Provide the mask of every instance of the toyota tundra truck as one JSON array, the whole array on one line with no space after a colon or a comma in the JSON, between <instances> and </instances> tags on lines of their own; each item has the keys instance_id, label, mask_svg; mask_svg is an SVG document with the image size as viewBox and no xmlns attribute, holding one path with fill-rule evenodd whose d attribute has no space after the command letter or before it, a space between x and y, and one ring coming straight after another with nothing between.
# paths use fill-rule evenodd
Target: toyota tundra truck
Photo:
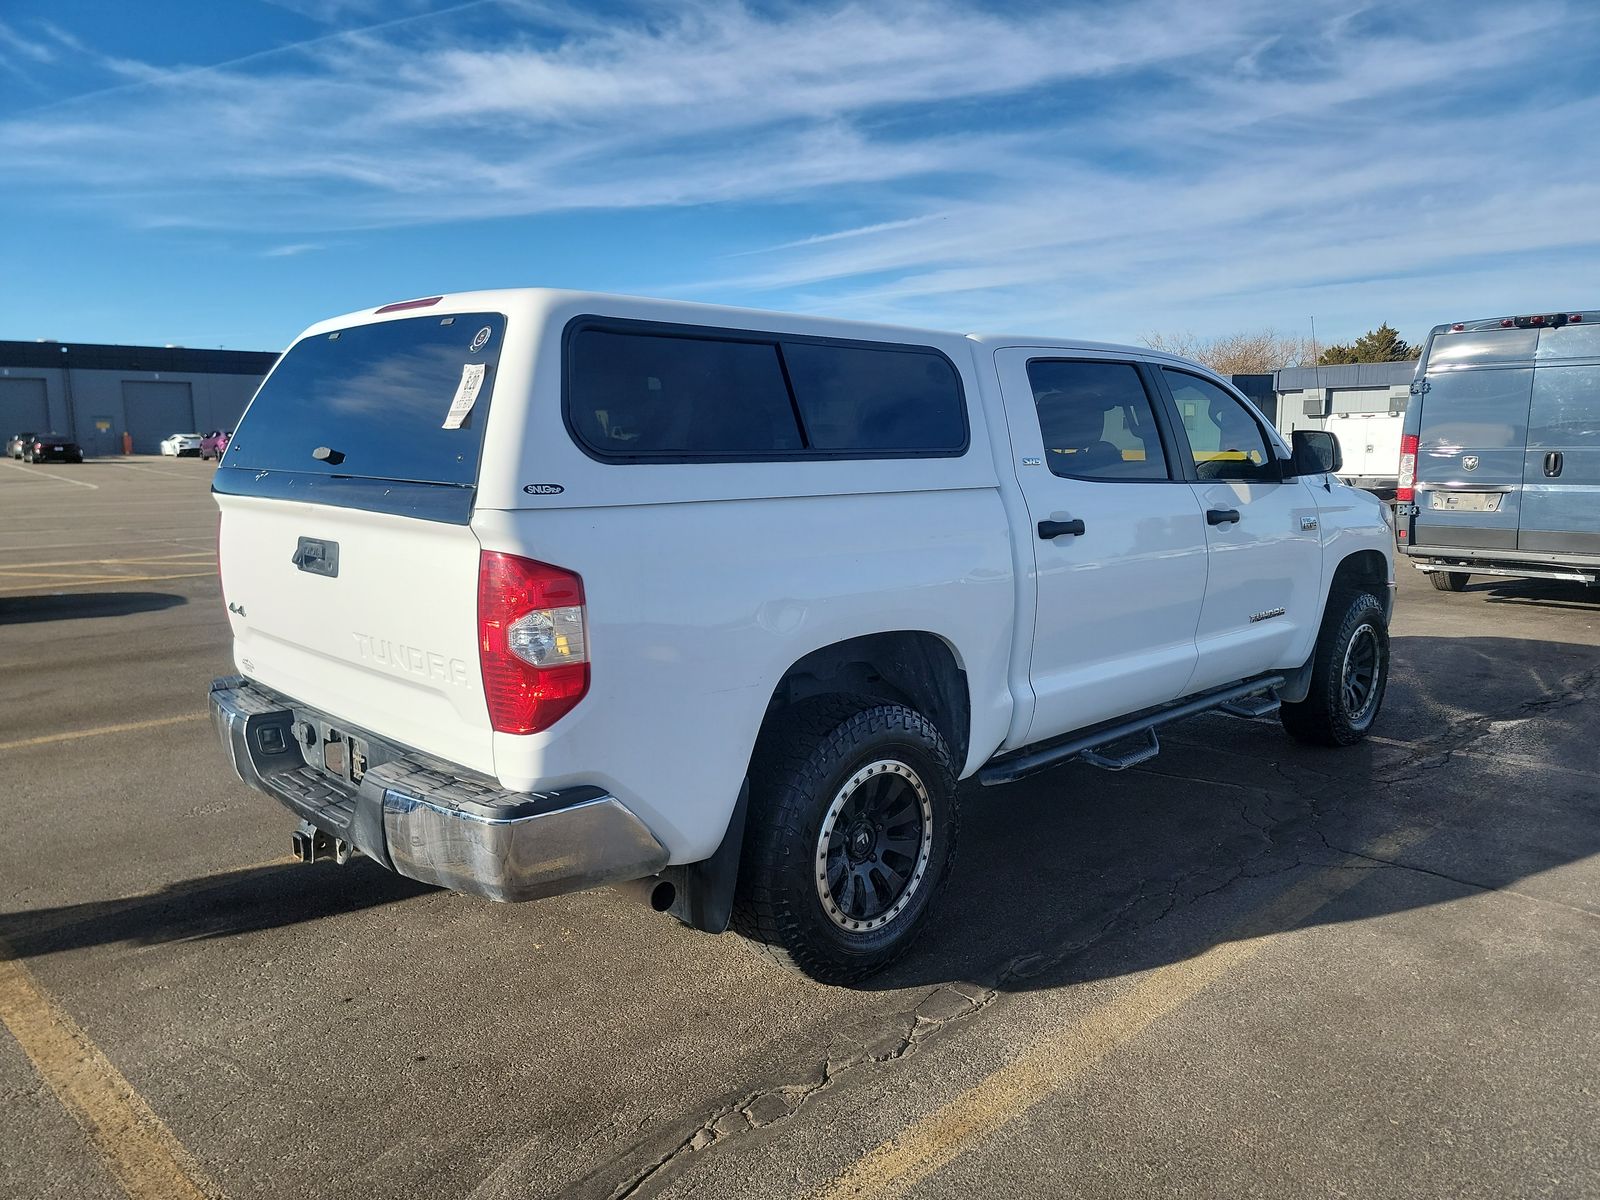
<instances>
[{"instance_id":1,"label":"toyota tundra truck","mask_svg":"<svg viewBox=\"0 0 1600 1200\"><path fill-rule=\"evenodd\" d=\"M1117 771L1154 755L1161 725L1204 711L1278 719L1294 739L1338 747L1362 740L1378 715L1388 675L1394 539L1386 506L1339 481L1336 439L1300 430L1289 445L1228 382L1194 363L1147 349L1048 338L964 335L666 301L529 288L400 301L312 325L282 356L248 407L215 475L221 579L238 673L211 683L210 711L234 771L289 810L301 859L364 857L413 879L505 902L621 884L698 930L735 930L782 964L829 982L854 983L895 960L930 923L956 849L960 779L1000 785L1072 759Z\"/></svg>"}]
</instances>

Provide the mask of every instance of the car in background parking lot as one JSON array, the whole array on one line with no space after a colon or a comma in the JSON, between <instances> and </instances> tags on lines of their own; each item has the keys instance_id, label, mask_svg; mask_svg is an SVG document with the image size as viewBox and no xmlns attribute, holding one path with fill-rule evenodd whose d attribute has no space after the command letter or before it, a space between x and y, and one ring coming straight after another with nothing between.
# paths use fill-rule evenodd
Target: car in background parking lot
<instances>
[{"instance_id":1,"label":"car in background parking lot","mask_svg":"<svg viewBox=\"0 0 1600 1200\"><path fill-rule=\"evenodd\" d=\"M23 461L31 463L51 461L81 463L85 460L81 446L66 435L52 432L33 435L33 440L23 447Z\"/></svg>"},{"instance_id":2,"label":"car in background parking lot","mask_svg":"<svg viewBox=\"0 0 1600 1200\"><path fill-rule=\"evenodd\" d=\"M10 457L16 459L22 459L24 448L37 436L33 431L15 433L8 441L6 447L6 454Z\"/></svg>"},{"instance_id":3,"label":"car in background parking lot","mask_svg":"<svg viewBox=\"0 0 1600 1200\"><path fill-rule=\"evenodd\" d=\"M199 455L202 460L214 458L219 460L226 449L233 430L218 430L207 433L201 441Z\"/></svg>"},{"instance_id":4,"label":"car in background parking lot","mask_svg":"<svg viewBox=\"0 0 1600 1200\"><path fill-rule=\"evenodd\" d=\"M197 431L192 433L174 433L160 443L160 454L167 456L197 456L201 455L202 437Z\"/></svg>"}]
</instances>

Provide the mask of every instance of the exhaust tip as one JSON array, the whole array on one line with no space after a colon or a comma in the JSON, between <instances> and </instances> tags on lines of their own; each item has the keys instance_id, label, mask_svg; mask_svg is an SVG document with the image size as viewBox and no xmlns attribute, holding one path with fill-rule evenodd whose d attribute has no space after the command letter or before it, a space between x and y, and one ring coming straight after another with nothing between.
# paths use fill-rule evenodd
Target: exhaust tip
<instances>
[{"instance_id":1,"label":"exhaust tip","mask_svg":"<svg viewBox=\"0 0 1600 1200\"><path fill-rule=\"evenodd\" d=\"M642 901L657 913L666 912L671 909L676 900L676 885L669 880L657 875L613 884L614 890L637 901Z\"/></svg>"},{"instance_id":2,"label":"exhaust tip","mask_svg":"<svg viewBox=\"0 0 1600 1200\"><path fill-rule=\"evenodd\" d=\"M648 899L651 908L658 913L668 911L672 906L676 897L676 889L674 884L670 881L662 879L650 891Z\"/></svg>"}]
</instances>

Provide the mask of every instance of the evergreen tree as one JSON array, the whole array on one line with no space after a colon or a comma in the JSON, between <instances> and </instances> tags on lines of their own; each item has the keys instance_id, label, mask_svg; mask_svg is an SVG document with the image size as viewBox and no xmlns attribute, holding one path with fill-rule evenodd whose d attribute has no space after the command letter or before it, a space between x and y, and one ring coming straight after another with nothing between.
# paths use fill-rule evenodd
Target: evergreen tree
<instances>
[{"instance_id":1,"label":"evergreen tree","mask_svg":"<svg viewBox=\"0 0 1600 1200\"><path fill-rule=\"evenodd\" d=\"M1412 346L1399 337L1398 331L1385 323L1356 339L1353 345L1337 344L1324 350L1317 361L1322 365L1336 365L1356 363L1410 361L1419 358L1421 348Z\"/></svg>"}]
</instances>

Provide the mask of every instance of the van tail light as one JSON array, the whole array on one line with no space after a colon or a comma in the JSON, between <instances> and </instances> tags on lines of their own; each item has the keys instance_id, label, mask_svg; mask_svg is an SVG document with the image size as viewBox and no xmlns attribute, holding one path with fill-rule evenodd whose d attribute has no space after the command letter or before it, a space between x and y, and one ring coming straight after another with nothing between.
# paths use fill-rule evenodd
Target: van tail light
<instances>
[{"instance_id":1,"label":"van tail light","mask_svg":"<svg viewBox=\"0 0 1600 1200\"><path fill-rule=\"evenodd\" d=\"M1405 435L1402 437L1396 496L1397 503L1414 503L1416 476L1416 465L1419 439L1417 435Z\"/></svg>"},{"instance_id":2,"label":"van tail light","mask_svg":"<svg viewBox=\"0 0 1600 1200\"><path fill-rule=\"evenodd\" d=\"M480 666L492 728L501 733L528 734L547 729L579 703L587 692L590 679L583 584L576 574L541 562L485 550L480 555L478 602Z\"/></svg>"}]
</instances>

